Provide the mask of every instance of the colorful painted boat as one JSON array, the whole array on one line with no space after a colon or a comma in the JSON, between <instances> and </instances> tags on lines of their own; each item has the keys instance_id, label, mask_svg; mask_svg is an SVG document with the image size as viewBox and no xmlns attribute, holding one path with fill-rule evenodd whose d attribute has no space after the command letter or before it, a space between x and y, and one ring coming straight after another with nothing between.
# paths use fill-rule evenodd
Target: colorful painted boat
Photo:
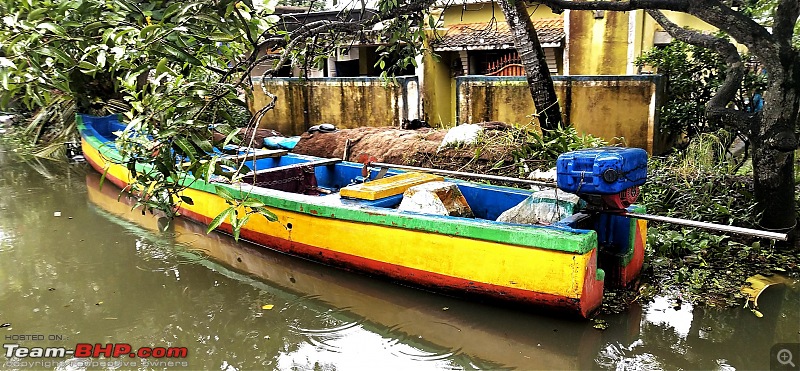
<instances>
[{"instance_id":1,"label":"colorful painted boat","mask_svg":"<svg viewBox=\"0 0 800 371\"><path fill-rule=\"evenodd\" d=\"M173 234L159 234L158 215L131 210L137 200L131 195L119 195L120 189L107 183L100 189L100 174L90 173L86 175L87 197L96 212L140 239L162 246L165 238L180 245L178 253L223 275L250 283L253 277L259 278L259 289L267 291L278 309L281 302L300 306L326 319L323 326L299 330L319 345L332 338L328 329L359 330L350 327L357 323L366 330L387 339L395 339L425 354L442 354L450 349L480 360L484 369L553 370L573 370L590 369L598 352L605 344L600 332L585 324L555 319L549 326L542 326L542 318L533 318L524 312L465 305L442 296L430 295L422 297L417 290L392 285L336 269L330 269L313 262L274 252L249 243L237 243L231 238L215 233L206 235L204 226L180 218L172 222ZM616 317L610 328L629 343L639 338L642 311L641 306L632 306L624 317ZM208 259L197 259L198 254Z\"/></svg>"},{"instance_id":2,"label":"colorful painted boat","mask_svg":"<svg viewBox=\"0 0 800 371\"><path fill-rule=\"evenodd\" d=\"M496 222L497 215L527 199L531 190L493 186L454 180L476 218L466 218L397 211L395 207L403 196L373 193L375 200L342 198L341 189L352 191L351 184L361 176L363 164L330 161L308 156L286 154L279 157L246 160L250 169L289 169L316 164L311 175L316 188L327 191L318 195L309 195L239 183L235 184L210 183L189 177L183 196L191 197L193 205L181 204L179 212L182 216L206 225L229 206L216 194L215 187L223 187L235 196L248 195L264 204L278 216L278 222L270 222L263 218L253 218L240 229L242 238L270 248L330 265L391 279L401 283L449 294L502 301L588 317L600 306L605 285L625 285L637 276L643 262L646 222L611 214L586 215L578 214L548 226ZM124 127L113 117L78 116L84 155L90 164L120 188L125 188L134 178L114 145L115 133ZM379 181L390 188L392 177L404 182L401 172L391 171ZM148 164L137 164L136 172L148 171ZM231 225L222 223L219 230L231 232Z\"/></svg>"}]
</instances>

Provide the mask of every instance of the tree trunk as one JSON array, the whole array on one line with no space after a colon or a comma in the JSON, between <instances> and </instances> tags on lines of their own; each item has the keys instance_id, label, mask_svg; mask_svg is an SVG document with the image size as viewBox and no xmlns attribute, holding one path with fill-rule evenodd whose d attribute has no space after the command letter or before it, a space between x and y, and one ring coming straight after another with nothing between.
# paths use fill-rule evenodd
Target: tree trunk
<instances>
[{"instance_id":1,"label":"tree trunk","mask_svg":"<svg viewBox=\"0 0 800 371\"><path fill-rule=\"evenodd\" d=\"M793 62L786 70L784 79L774 79L765 92L765 101L763 115L751 132L751 142L753 146L753 159L755 198L758 204L757 212L762 212L761 226L768 229L788 229L795 226L794 150L798 149L794 131L798 121L798 107L800 103L800 63Z\"/></svg>"},{"instance_id":2,"label":"tree trunk","mask_svg":"<svg viewBox=\"0 0 800 371\"><path fill-rule=\"evenodd\" d=\"M502 0L498 2L505 16L513 36L516 49L524 66L529 87L537 112L541 128L545 130L555 129L561 122L561 111L545 56L534 27L528 14L524 0Z\"/></svg>"}]
</instances>

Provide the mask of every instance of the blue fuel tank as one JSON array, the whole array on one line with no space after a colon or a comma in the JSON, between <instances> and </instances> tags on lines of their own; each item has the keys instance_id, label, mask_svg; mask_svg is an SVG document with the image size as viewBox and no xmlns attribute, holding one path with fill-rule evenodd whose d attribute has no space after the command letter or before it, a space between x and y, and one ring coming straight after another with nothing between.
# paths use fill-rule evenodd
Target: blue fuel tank
<instances>
[{"instance_id":1,"label":"blue fuel tank","mask_svg":"<svg viewBox=\"0 0 800 371\"><path fill-rule=\"evenodd\" d=\"M570 193L581 194L611 195L616 194L626 189L644 184L647 176L647 162L648 156L645 150L638 148L610 147L597 148L574 151L562 154L557 160L557 183L559 188Z\"/></svg>"}]
</instances>

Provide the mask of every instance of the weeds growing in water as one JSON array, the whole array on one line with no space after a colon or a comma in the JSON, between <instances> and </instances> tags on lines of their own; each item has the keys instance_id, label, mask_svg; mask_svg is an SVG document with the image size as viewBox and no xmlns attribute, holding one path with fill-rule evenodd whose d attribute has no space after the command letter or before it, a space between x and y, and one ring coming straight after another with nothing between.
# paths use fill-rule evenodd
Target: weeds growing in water
<instances>
[{"instance_id":1,"label":"weeds growing in water","mask_svg":"<svg viewBox=\"0 0 800 371\"><path fill-rule=\"evenodd\" d=\"M74 101L64 96L56 96L47 106L43 107L29 119L22 119L10 129L8 133L2 136L2 141L14 147L16 152L26 155L62 161L66 159L65 152L65 143L78 140L78 133L74 119L76 106Z\"/></svg>"},{"instance_id":2,"label":"weeds growing in water","mask_svg":"<svg viewBox=\"0 0 800 371\"><path fill-rule=\"evenodd\" d=\"M756 273L771 274L775 272L800 272L800 260L795 253L777 248L769 242L747 237L717 233L665 224L649 223L647 259L656 282L660 282L667 290L680 292L689 300L709 306L726 306L741 305L744 300L740 290L746 279ZM702 134L695 139L684 152L661 158L654 158L649 161L648 181L642 188L642 203L646 206L648 213L743 227L756 228L759 217L755 212L752 178L737 171L738 165L726 155L726 149L730 139L725 131L717 134Z\"/></svg>"}]
</instances>

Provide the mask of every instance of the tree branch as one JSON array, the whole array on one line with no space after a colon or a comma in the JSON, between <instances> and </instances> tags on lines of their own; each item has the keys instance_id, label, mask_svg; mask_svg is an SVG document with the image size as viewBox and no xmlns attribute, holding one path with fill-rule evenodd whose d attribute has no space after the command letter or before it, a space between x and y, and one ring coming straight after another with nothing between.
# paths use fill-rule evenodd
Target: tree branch
<instances>
[{"instance_id":1,"label":"tree branch","mask_svg":"<svg viewBox=\"0 0 800 371\"><path fill-rule=\"evenodd\" d=\"M749 17L740 12L735 11L728 6L717 0L635 0L623 1L549 0L534 0L534 1L548 6L555 12L559 13L565 9L578 10L597 10L626 11L642 9L665 10L677 11L693 15L713 26L729 34L738 42L746 46L763 61L771 59L777 60L778 54L776 39L762 26ZM796 21L797 15L793 7L798 7L797 0L780 0L788 10L783 18L787 28ZM786 40L791 40L791 32L788 37L781 35Z\"/></svg>"},{"instance_id":2,"label":"tree branch","mask_svg":"<svg viewBox=\"0 0 800 371\"><path fill-rule=\"evenodd\" d=\"M787 73L784 63L793 58L796 54L791 46L792 28L800 13L800 5L798 0L780 0L776 17L776 33L772 34L748 16L733 9L719 0L642 0L614 1L602 0L598 1L574 0L532 0L547 5L555 12L559 12L564 9L583 10L603 10L624 11L640 9L651 10L668 10L677 11L692 15L728 34L739 43L745 45L752 54L756 56L765 67L773 81L782 81Z\"/></svg>"},{"instance_id":3,"label":"tree branch","mask_svg":"<svg viewBox=\"0 0 800 371\"><path fill-rule=\"evenodd\" d=\"M745 67L735 46L727 40L680 27L672 22L661 12L657 10L647 10L648 14L652 17L671 35L677 39L696 46L714 50L723 57L727 66L725 79L707 104L706 109L706 115L709 121L720 125L730 125L738 130L746 132L757 115L727 107L728 103L734 99L745 74Z\"/></svg>"},{"instance_id":4,"label":"tree branch","mask_svg":"<svg viewBox=\"0 0 800 371\"><path fill-rule=\"evenodd\" d=\"M321 21L312 23L313 24L323 23L321 25L313 28L303 27L304 29L300 36L291 39L284 47L284 51L281 55L277 63L271 68L266 70L262 75L262 79L268 76L274 75L287 61L289 57L289 52L298 44L305 41L305 37L311 35L316 35L327 31L352 32L358 31L361 27L361 22L341 22ZM253 69L256 64L254 63L247 71L248 74ZM258 59L261 61L268 59L266 55Z\"/></svg>"},{"instance_id":5,"label":"tree branch","mask_svg":"<svg viewBox=\"0 0 800 371\"><path fill-rule=\"evenodd\" d=\"M737 41L751 48L757 44L758 39L771 40L770 34L760 25L747 16L716 0L697 0L693 1L681 0L640 0L618 1L592 1L560 0L537 0L535 1L550 6L554 12L559 12L564 9L579 10L598 10L627 11L640 9L667 10L683 12L694 15L713 26L730 33ZM793 3L797 7L797 0L782 0L782 3ZM791 21L793 25L796 16Z\"/></svg>"},{"instance_id":6,"label":"tree branch","mask_svg":"<svg viewBox=\"0 0 800 371\"><path fill-rule=\"evenodd\" d=\"M363 15L359 17L360 19L353 21L338 21L324 20L308 23L304 23L296 29L291 32L287 37L272 37L265 40L258 45L255 52L265 47L276 48L283 48L284 50L278 61L272 68L268 69L262 74L262 78L272 75L287 62L289 55L288 51L293 50L294 46L300 43L306 38L310 36L332 31L345 32L354 32L371 27L380 22L393 19L401 15L415 14L427 10L436 0L423 0L421 1L412 1L385 12L376 15L367 19L362 19ZM255 66L268 58L267 56L263 56L255 62L251 64L245 73L249 74Z\"/></svg>"},{"instance_id":7,"label":"tree branch","mask_svg":"<svg viewBox=\"0 0 800 371\"><path fill-rule=\"evenodd\" d=\"M577 10L598 10L621 11L627 11L641 9L658 9L678 11L687 11L691 6L691 1L685 0L640 0L618 1L591 1L559 0L537 0L533 2L546 5L552 9L554 13L561 13L564 9Z\"/></svg>"},{"instance_id":8,"label":"tree branch","mask_svg":"<svg viewBox=\"0 0 800 371\"><path fill-rule=\"evenodd\" d=\"M765 57L770 58L778 55L772 55L776 50L776 45L772 34L769 33L766 28L760 25L748 16L740 12L734 10L717 0L698 0L697 5L692 7L687 13L694 15L709 24L727 33L738 42L744 45L753 53L761 58Z\"/></svg>"},{"instance_id":9,"label":"tree branch","mask_svg":"<svg viewBox=\"0 0 800 371\"><path fill-rule=\"evenodd\" d=\"M781 0L778 5L774 16L773 33L775 39L785 47L790 47L789 43L791 42L794 32L794 28L800 14L800 1L796 0ZM788 42L784 46L783 42Z\"/></svg>"},{"instance_id":10,"label":"tree branch","mask_svg":"<svg viewBox=\"0 0 800 371\"><path fill-rule=\"evenodd\" d=\"M435 3L435 0L423 0L419 1L412 1L397 7L387 12L381 13L366 19L360 19L352 21L341 21L335 22L328 20L324 20L308 23L304 23L299 27L290 33L289 39L304 37L314 34L320 26L331 22L341 25L350 25L355 26L355 29L362 28L362 29L371 27L380 22L397 18L402 15L409 15L421 12L426 11ZM271 42L282 39L273 37L266 40L258 45L259 49L265 47ZM279 42L278 47L282 46ZM351 28L343 31L351 30Z\"/></svg>"}]
</instances>

